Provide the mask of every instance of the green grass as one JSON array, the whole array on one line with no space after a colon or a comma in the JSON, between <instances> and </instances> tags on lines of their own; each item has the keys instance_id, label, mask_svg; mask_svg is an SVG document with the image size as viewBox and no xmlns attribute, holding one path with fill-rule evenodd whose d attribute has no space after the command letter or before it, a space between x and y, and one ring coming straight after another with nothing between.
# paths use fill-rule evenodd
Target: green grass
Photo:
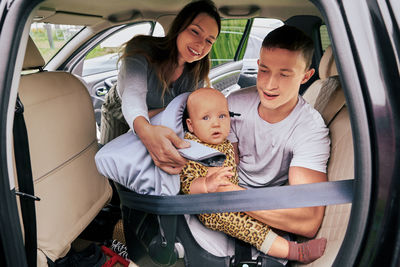
<instances>
[{"instance_id":1,"label":"green grass","mask_svg":"<svg viewBox=\"0 0 400 267\"><path fill-rule=\"evenodd\" d=\"M108 54L117 53L119 52L119 48L113 48L109 47L101 48L99 45L97 46L89 52L85 58L86 59L94 58L97 57L102 56Z\"/></svg>"},{"instance_id":2,"label":"green grass","mask_svg":"<svg viewBox=\"0 0 400 267\"><path fill-rule=\"evenodd\" d=\"M217 40L214 44L212 49L210 53L210 57L212 60L212 67L218 65L231 61L233 61L238 46L241 39L246 26L247 20L243 19L244 20L223 20L221 23L221 32Z\"/></svg>"},{"instance_id":3,"label":"green grass","mask_svg":"<svg viewBox=\"0 0 400 267\"><path fill-rule=\"evenodd\" d=\"M57 29L59 30L52 29L52 38L54 46L52 49L50 46L50 44L48 40L46 29L42 28L32 28L30 32L30 35L38 48L40 52L46 63L67 43L69 39L65 38L65 41L63 37L65 32L64 30Z\"/></svg>"}]
</instances>

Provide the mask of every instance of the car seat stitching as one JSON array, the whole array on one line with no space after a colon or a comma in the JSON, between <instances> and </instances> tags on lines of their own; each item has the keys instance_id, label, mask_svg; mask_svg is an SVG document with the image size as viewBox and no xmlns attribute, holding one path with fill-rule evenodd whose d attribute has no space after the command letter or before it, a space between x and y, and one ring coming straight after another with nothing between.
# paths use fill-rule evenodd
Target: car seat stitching
<instances>
[{"instance_id":1,"label":"car seat stitching","mask_svg":"<svg viewBox=\"0 0 400 267\"><path fill-rule=\"evenodd\" d=\"M74 155L70 158L46 173L40 177L39 176L36 180L34 177L34 184L36 184L40 182L46 177L52 173L68 165L83 154L90 150L91 147L95 145L97 146L97 140L98 139L94 140L86 147L78 153Z\"/></svg>"}]
</instances>

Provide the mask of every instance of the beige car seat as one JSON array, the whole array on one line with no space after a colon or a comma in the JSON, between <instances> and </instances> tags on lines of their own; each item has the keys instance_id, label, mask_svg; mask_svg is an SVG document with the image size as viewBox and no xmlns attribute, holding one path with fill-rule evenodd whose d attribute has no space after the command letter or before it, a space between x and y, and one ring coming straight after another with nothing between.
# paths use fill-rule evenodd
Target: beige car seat
<instances>
[{"instance_id":1,"label":"beige car seat","mask_svg":"<svg viewBox=\"0 0 400 267\"><path fill-rule=\"evenodd\" d=\"M111 198L112 190L107 179L99 174L95 165L94 156L98 149L96 134L96 128L92 103L86 87L74 76L65 72L54 72L40 71L32 74L22 75L19 88L19 95L24 107L24 116L27 128L35 194L42 200L35 202L36 206L38 256L37 266L47 266L47 257L53 261L67 254L71 244L88 225ZM34 69L41 69L45 63L33 41L29 38L23 66L23 70Z\"/></svg>"},{"instance_id":2,"label":"beige car seat","mask_svg":"<svg viewBox=\"0 0 400 267\"><path fill-rule=\"evenodd\" d=\"M328 165L327 173L329 181L334 181L348 179L354 179L354 159L353 142L350 123L349 116L345 101L345 97L340 83L336 66L332 52L332 48L328 47L321 59L319 70L320 79L314 82L306 92L303 97L319 111L323 117L330 131L331 145L331 153ZM326 250L323 257L306 266L331 266L336 257L344 238L346 232L351 210L351 204L344 204L340 205L331 205L326 207L325 214L321 227L316 237L324 237L328 239ZM299 266L303 264L295 264Z\"/></svg>"}]
</instances>

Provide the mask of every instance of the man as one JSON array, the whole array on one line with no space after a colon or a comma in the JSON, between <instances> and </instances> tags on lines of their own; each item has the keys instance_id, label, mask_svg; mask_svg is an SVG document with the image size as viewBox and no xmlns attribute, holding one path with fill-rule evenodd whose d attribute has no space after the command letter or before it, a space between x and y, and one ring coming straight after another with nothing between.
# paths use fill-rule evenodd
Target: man
<instances>
[{"instance_id":1,"label":"man","mask_svg":"<svg viewBox=\"0 0 400 267\"><path fill-rule=\"evenodd\" d=\"M257 86L244 89L229 96L229 110L242 115L231 120L231 132L228 138L233 144L235 150L240 183L236 185L221 186L218 191L232 191L258 187L303 184L327 181L326 166L330 150L330 143L327 129L320 114L309 105L305 101L299 94L300 85L306 83L316 71L310 67L313 51L313 41L299 30L290 26L282 26L269 33L263 42L258 63ZM245 213L272 227L288 232L308 237L314 237L318 230L322 221L324 213L324 207L309 207L294 209L250 211ZM192 232L201 245L212 253L223 255L226 249L229 253L231 245L220 245L223 249L212 250L207 241L208 237L203 236L207 233L197 234L195 229ZM190 219L189 225L194 224ZM218 236L222 243L222 237Z\"/></svg>"}]
</instances>

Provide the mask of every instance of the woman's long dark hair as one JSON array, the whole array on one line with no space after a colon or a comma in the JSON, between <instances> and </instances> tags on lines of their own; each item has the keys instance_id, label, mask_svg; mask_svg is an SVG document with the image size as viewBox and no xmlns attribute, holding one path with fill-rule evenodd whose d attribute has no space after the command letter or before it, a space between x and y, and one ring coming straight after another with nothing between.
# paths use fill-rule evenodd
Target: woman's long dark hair
<instances>
[{"instance_id":1,"label":"woman's long dark hair","mask_svg":"<svg viewBox=\"0 0 400 267\"><path fill-rule=\"evenodd\" d=\"M218 26L218 36L221 28L221 21L220 16L213 2L208 0L202 0L189 3L180 11L174 20L166 36L162 37L144 36L145 35L136 36L127 42L123 53L120 59L136 54L140 54L146 57L149 63L155 67L159 79L162 83L162 90L161 99L167 90L174 72L178 64L178 51L176 42L179 34L187 28L200 13L204 13L215 19ZM205 81L207 86L210 87L210 82L208 76L210 69L210 65L209 54L200 60L185 64L187 69L191 74L196 85L201 80Z\"/></svg>"}]
</instances>

